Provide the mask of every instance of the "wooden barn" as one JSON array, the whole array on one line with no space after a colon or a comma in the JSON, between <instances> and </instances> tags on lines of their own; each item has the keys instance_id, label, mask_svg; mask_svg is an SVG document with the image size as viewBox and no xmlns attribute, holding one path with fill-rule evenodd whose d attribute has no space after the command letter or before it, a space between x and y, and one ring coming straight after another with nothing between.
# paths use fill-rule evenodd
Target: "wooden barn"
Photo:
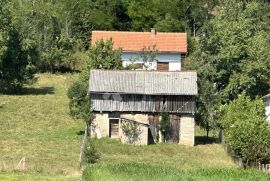
<instances>
[{"instance_id":1,"label":"wooden barn","mask_svg":"<svg viewBox=\"0 0 270 181\"><path fill-rule=\"evenodd\" d=\"M169 130L165 140L193 146L194 144L194 128L195 98L197 94L197 74L193 71L176 71L172 72L164 71L137 71L115 70L90 70L89 93L91 100L91 109L94 115L93 122L91 128L91 135L99 138L109 136L107 137L118 138L125 142L127 141L121 127L122 123L127 121L134 122L140 126L141 133L139 138L136 143L144 145L155 142L160 138L158 131L159 129L159 115L162 110L169 113Z\"/></svg>"}]
</instances>

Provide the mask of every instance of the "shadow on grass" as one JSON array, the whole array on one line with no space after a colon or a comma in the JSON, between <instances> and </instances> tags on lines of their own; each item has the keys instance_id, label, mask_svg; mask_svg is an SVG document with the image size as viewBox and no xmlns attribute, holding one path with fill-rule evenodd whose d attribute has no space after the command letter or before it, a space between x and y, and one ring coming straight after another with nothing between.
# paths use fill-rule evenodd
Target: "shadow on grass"
<instances>
[{"instance_id":1,"label":"shadow on grass","mask_svg":"<svg viewBox=\"0 0 270 181\"><path fill-rule=\"evenodd\" d=\"M75 134L80 135L84 135L84 131L80 130L82 131L79 131Z\"/></svg>"},{"instance_id":2,"label":"shadow on grass","mask_svg":"<svg viewBox=\"0 0 270 181\"><path fill-rule=\"evenodd\" d=\"M33 88L31 87L27 88L25 87L21 89L16 91L4 90L0 90L0 94L13 95L39 95L54 94L55 92L55 88L53 87L47 87Z\"/></svg>"},{"instance_id":3,"label":"shadow on grass","mask_svg":"<svg viewBox=\"0 0 270 181\"><path fill-rule=\"evenodd\" d=\"M218 143L220 142L219 138L212 137L208 137L208 138L205 136L195 136L195 145L202 145L209 144Z\"/></svg>"}]
</instances>

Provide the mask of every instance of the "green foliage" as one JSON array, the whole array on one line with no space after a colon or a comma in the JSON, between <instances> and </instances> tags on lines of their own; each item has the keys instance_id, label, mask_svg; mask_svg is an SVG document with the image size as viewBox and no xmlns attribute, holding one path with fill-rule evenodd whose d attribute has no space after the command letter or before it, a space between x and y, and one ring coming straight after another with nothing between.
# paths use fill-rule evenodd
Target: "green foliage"
<instances>
[{"instance_id":1,"label":"green foliage","mask_svg":"<svg viewBox=\"0 0 270 181\"><path fill-rule=\"evenodd\" d=\"M121 55L121 51L120 49L116 50L113 50L113 44L112 40L106 41L101 40L97 42L96 42L95 46L91 47L90 48L88 52L89 60L89 64L90 68L95 69L120 69L122 66Z\"/></svg>"},{"instance_id":2,"label":"green foliage","mask_svg":"<svg viewBox=\"0 0 270 181\"><path fill-rule=\"evenodd\" d=\"M220 103L220 97L215 88L215 85L209 81L205 80L199 80L198 82L199 88L200 86L199 93L199 98L197 99L197 103L196 120L198 124L199 125L204 129L205 129L207 133L207 137L209 136L209 132L212 130L216 129L218 126L217 120L219 116L218 107L219 109Z\"/></svg>"},{"instance_id":3,"label":"green foliage","mask_svg":"<svg viewBox=\"0 0 270 181\"><path fill-rule=\"evenodd\" d=\"M35 63L35 59L37 55L36 47L27 45L26 41L23 36L16 28L11 21L12 17L7 5L9 4L5 1L3 1L0 8L1 25L0 32L0 84L2 91L12 91L17 92L21 89L24 84L29 82L29 81L33 80L36 70Z\"/></svg>"},{"instance_id":4,"label":"green foliage","mask_svg":"<svg viewBox=\"0 0 270 181\"><path fill-rule=\"evenodd\" d=\"M228 104L224 106L222 110L223 114L220 120L221 124L225 131L225 138L227 143L231 146L235 153L242 157L246 164L246 166L253 162L264 162L270 160L270 129L269 125L266 121L264 113L264 104L262 100L258 99L252 100L248 97L244 95L240 95L237 99Z\"/></svg>"},{"instance_id":5,"label":"green foliage","mask_svg":"<svg viewBox=\"0 0 270 181\"><path fill-rule=\"evenodd\" d=\"M237 95L243 91L252 98L264 95L270 88L270 82L268 77L270 74L270 58L269 47L270 38L269 33L270 29L269 20L270 4L265 2L243 2L231 0L221 3L221 7L217 15L204 26L202 30L200 44L197 52L194 53L190 58L189 64L193 64L192 67L198 71L198 75L200 79L208 80L216 85L216 89L221 96L224 102L234 99Z\"/></svg>"},{"instance_id":6,"label":"green foliage","mask_svg":"<svg viewBox=\"0 0 270 181\"><path fill-rule=\"evenodd\" d=\"M91 47L87 52L87 62L83 68L77 80L69 87L67 95L70 101L69 104L70 114L75 118L80 118L85 120L87 124L91 124L90 100L88 93L89 72L91 68L114 69L119 69L122 67L121 56L121 50L113 50L113 45L111 40L106 42L102 41L97 42L95 46Z\"/></svg>"},{"instance_id":7,"label":"green foliage","mask_svg":"<svg viewBox=\"0 0 270 181\"><path fill-rule=\"evenodd\" d=\"M84 161L89 164L93 164L97 162L100 158L100 154L98 152L95 148L93 144L92 144L90 139L88 139L85 147L84 154Z\"/></svg>"},{"instance_id":8,"label":"green foliage","mask_svg":"<svg viewBox=\"0 0 270 181\"><path fill-rule=\"evenodd\" d=\"M88 95L87 96L88 88L87 80L85 80L81 78L80 78L73 82L73 83L69 88L67 94L70 100L69 103L70 114L75 118L81 118L85 120L88 120L90 117L90 99Z\"/></svg>"},{"instance_id":9,"label":"green foliage","mask_svg":"<svg viewBox=\"0 0 270 181\"><path fill-rule=\"evenodd\" d=\"M128 139L128 143L131 144L135 144L138 140L139 142L139 137L142 132L142 130L140 128L139 124L134 121L132 122L126 121L122 121L121 128L124 134Z\"/></svg>"},{"instance_id":10,"label":"green foliage","mask_svg":"<svg viewBox=\"0 0 270 181\"><path fill-rule=\"evenodd\" d=\"M157 165L147 164L139 162L130 162L132 163L108 164L96 165L86 168L83 173L83 180L100 181L130 181L139 180L156 181L160 181L164 180L169 181L181 180L186 181L192 180L193 181L212 181L216 180L223 181L232 181L236 180L241 181L248 181L259 180L266 181L270 179L270 174L257 170L236 169L222 168L216 168L184 169L180 169L170 166L164 166L164 164ZM114 176L117 175L117 177Z\"/></svg>"},{"instance_id":11,"label":"green foliage","mask_svg":"<svg viewBox=\"0 0 270 181\"><path fill-rule=\"evenodd\" d=\"M184 65L185 69L191 69L196 70L198 74L199 92L197 115L201 125L207 129L210 124L210 128L214 126L213 120L217 118L219 113L218 106L235 99L237 95L244 91L253 99L257 96L265 95L269 91L270 87L269 74L270 76L270 58L269 47L270 38L269 33L270 29L269 20L270 4L262 1L242 1L230 0L228 1L222 1L219 7L216 8L215 15L210 21L206 22L200 32L200 38L197 46L193 49L193 53L186 59Z\"/></svg>"},{"instance_id":12,"label":"green foliage","mask_svg":"<svg viewBox=\"0 0 270 181\"><path fill-rule=\"evenodd\" d=\"M158 52L158 51L155 46L151 47L150 46L148 47L144 47L140 53L139 51L138 58L138 59L142 60L144 62L144 66L147 70L149 68L154 61L156 61L156 56Z\"/></svg>"},{"instance_id":13,"label":"green foliage","mask_svg":"<svg viewBox=\"0 0 270 181\"><path fill-rule=\"evenodd\" d=\"M197 31L210 16L208 12L214 7L211 7L217 3L214 1L195 1L174 0L170 1L154 0L144 0L140 1L131 1L128 5L128 14L132 21L132 29L139 31L148 31L152 28L155 28L159 31L167 31L180 32L192 30L193 31Z\"/></svg>"},{"instance_id":14,"label":"green foliage","mask_svg":"<svg viewBox=\"0 0 270 181\"><path fill-rule=\"evenodd\" d=\"M163 137L162 139L163 143L166 139L166 135L168 132L170 122L169 113L164 110L166 109L162 109L162 110L159 115L161 119L160 118L159 126L159 130L161 133Z\"/></svg>"}]
</instances>

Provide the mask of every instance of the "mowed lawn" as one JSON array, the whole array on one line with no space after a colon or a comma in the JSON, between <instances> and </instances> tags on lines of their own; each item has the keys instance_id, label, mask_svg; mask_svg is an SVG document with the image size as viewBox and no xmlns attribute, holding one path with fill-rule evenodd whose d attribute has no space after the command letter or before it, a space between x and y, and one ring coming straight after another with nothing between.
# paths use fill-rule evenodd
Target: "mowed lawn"
<instances>
[{"instance_id":1,"label":"mowed lawn","mask_svg":"<svg viewBox=\"0 0 270 181\"><path fill-rule=\"evenodd\" d=\"M0 170L5 170L9 171L13 169L22 157L26 157L26 172L37 172L53 174L71 175L75 177L78 173L80 146L82 139L80 131L84 130L84 126L83 121L78 120L74 120L69 116L68 99L66 95L68 87L74 78L71 74L60 75L46 74L38 74L38 80L34 85L27 88L22 95L0 95ZM0 179L4 178L7 174L6 172L1 174ZM26 177L30 177L28 175L18 174Z\"/></svg>"},{"instance_id":2,"label":"mowed lawn","mask_svg":"<svg viewBox=\"0 0 270 181\"><path fill-rule=\"evenodd\" d=\"M140 146L124 145L116 140L112 140L108 138L104 138L100 139L91 139L95 147L101 154L101 159L95 164L86 168L83 175L84 180L95 181L119 181L162 180L172 180L194 180L198 181L205 180L214 180L212 181L221 180L270 180L270 174L268 174L254 170L246 170L238 168L238 167L225 152L222 145L213 143L211 144L201 144L191 147L175 144L158 144L146 146Z\"/></svg>"}]
</instances>

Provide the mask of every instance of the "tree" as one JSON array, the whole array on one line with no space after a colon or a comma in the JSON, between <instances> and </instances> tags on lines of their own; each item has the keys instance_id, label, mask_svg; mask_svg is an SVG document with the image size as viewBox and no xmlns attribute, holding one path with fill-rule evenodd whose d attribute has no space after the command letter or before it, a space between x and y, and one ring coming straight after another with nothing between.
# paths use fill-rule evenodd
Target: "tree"
<instances>
[{"instance_id":1,"label":"tree","mask_svg":"<svg viewBox=\"0 0 270 181\"><path fill-rule=\"evenodd\" d=\"M104 41L105 40L101 40L97 42L96 43L92 48L91 46L88 52L89 60L89 67L95 69L118 69L122 67L121 54L121 49L113 50L113 44L112 40Z\"/></svg>"},{"instance_id":2,"label":"tree","mask_svg":"<svg viewBox=\"0 0 270 181\"><path fill-rule=\"evenodd\" d=\"M269 47L270 37L269 33L270 28L269 21L270 4L265 2L257 1L246 2L242 1L229 0L222 2L214 17L201 28L200 38L194 52L185 61L184 68L196 70L198 74L199 86L199 107L197 111L198 115L203 121L206 128L212 120L208 110L215 110L210 112L218 113L218 104L223 104L235 99L240 93L245 91L247 95L254 99L257 96L261 96L267 93L270 88L270 83L269 79L270 71L270 58ZM204 88L208 83L209 91ZM217 99L221 101L214 101ZM211 109L207 108L209 105ZM207 90L207 94L204 93Z\"/></svg>"},{"instance_id":3,"label":"tree","mask_svg":"<svg viewBox=\"0 0 270 181\"><path fill-rule=\"evenodd\" d=\"M35 63L35 59L37 55L36 47L29 44L27 42L12 23L12 17L10 12L8 8L8 4L6 1L2 1L0 9L1 24L0 33L0 86L3 91L10 91L18 93L24 84L29 82L29 81L33 80L36 70Z\"/></svg>"},{"instance_id":4,"label":"tree","mask_svg":"<svg viewBox=\"0 0 270 181\"><path fill-rule=\"evenodd\" d=\"M225 139L227 144L230 145L236 154L242 157L244 162L246 167L253 163L264 162L268 163L270 159L270 129L269 125L266 120L264 113L264 102L260 99L251 100L251 98L242 94L235 100L230 103L223 106L222 109L222 116L220 120L221 125L225 131Z\"/></svg>"},{"instance_id":5,"label":"tree","mask_svg":"<svg viewBox=\"0 0 270 181\"><path fill-rule=\"evenodd\" d=\"M89 127L91 123L91 118L92 120L90 109L90 98L88 94L88 87L89 75L90 69L118 69L122 68L121 57L121 50L113 50L113 45L111 40L105 42L102 40L98 42L92 47L91 47L87 53L87 62L85 66L79 76L77 80L73 82L73 84L69 87L68 92L70 114L75 118L79 118L84 120Z\"/></svg>"},{"instance_id":6,"label":"tree","mask_svg":"<svg viewBox=\"0 0 270 181\"><path fill-rule=\"evenodd\" d=\"M198 107L196 115L196 120L198 124L199 125L204 129L206 130L206 135L208 139L209 136L209 132L214 129L218 128L218 124L217 119L218 121L219 114L218 110L220 105L220 98L213 84L210 82L206 80L200 80L198 83L200 88L199 91L199 95L200 95L197 101L197 107Z\"/></svg>"},{"instance_id":7,"label":"tree","mask_svg":"<svg viewBox=\"0 0 270 181\"><path fill-rule=\"evenodd\" d=\"M202 32L199 49L193 56L193 61L189 61L197 67L199 77L210 81L215 84L218 91L223 98L224 102L234 99L237 95L243 91L246 91L247 95L252 97L264 95L270 89L270 80L267 78L270 73L270 59L269 46L270 37L268 33L270 29L270 25L267 23L270 19L266 14L269 14L270 7L269 3L257 2L252 2L248 3L230 0L223 3L219 14L205 25Z\"/></svg>"}]
</instances>

